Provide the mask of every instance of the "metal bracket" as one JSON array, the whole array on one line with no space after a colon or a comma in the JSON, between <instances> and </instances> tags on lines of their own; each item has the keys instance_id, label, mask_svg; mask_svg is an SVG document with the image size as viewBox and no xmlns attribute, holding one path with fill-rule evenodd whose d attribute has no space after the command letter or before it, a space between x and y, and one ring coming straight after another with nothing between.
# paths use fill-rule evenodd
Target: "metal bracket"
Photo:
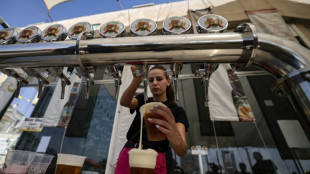
<instances>
[{"instance_id":1,"label":"metal bracket","mask_svg":"<svg viewBox=\"0 0 310 174\"><path fill-rule=\"evenodd\" d=\"M242 71L249 67L252 63L255 56L256 56L256 52L257 48L259 48L258 42L258 38L256 29L254 25L250 23L243 23L236 28L234 32L237 32L242 33L243 38L243 42L244 46L242 48L244 51L244 55L243 53L239 60L240 63L232 64L231 65L235 70Z\"/></svg>"},{"instance_id":2,"label":"metal bracket","mask_svg":"<svg viewBox=\"0 0 310 174\"><path fill-rule=\"evenodd\" d=\"M87 86L86 92L86 96L87 100L89 97L90 89L91 85L94 85L94 81L93 77L94 77L93 71L89 71L95 69L92 67L85 67L83 63L83 62L87 61L87 57L88 53L87 49L88 43L86 42L81 42L81 40L87 39L91 38L91 34L87 32L81 32L77 38L76 45L76 49L75 53L77 57L79 65L78 69L77 67L76 69L78 73L77 75L80 77L82 76L86 78Z\"/></svg>"}]
</instances>

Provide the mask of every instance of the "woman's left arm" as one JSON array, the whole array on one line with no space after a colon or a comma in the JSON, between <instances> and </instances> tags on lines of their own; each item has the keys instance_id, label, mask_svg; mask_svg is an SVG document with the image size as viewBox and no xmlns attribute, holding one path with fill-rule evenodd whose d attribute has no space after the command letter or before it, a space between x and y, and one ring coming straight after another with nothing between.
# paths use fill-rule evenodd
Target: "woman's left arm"
<instances>
[{"instance_id":1,"label":"woman's left arm","mask_svg":"<svg viewBox=\"0 0 310 174\"><path fill-rule=\"evenodd\" d=\"M167 138L171 144L174 150L177 155L182 156L186 154L187 152L187 145L185 133L185 128L184 124L175 122L175 119L170 109L166 107L160 106L152 108L152 112L153 112L163 116L167 120L162 120L154 118L149 119L150 122L156 124L156 127L167 136Z\"/></svg>"}]
</instances>

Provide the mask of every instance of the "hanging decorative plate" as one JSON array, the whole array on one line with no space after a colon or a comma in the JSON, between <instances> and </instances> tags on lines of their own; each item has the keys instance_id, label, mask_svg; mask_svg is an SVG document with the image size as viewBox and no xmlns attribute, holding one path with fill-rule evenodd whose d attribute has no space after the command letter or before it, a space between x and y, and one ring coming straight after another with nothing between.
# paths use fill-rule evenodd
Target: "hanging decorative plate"
<instances>
[{"instance_id":1,"label":"hanging decorative plate","mask_svg":"<svg viewBox=\"0 0 310 174\"><path fill-rule=\"evenodd\" d=\"M42 31L37 27L35 26L31 26L29 27L28 27L22 30L22 31L18 33L17 37L17 41L21 43L31 43L40 42L41 40L41 35Z\"/></svg>"},{"instance_id":2,"label":"hanging decorative plate","mask_svg":"<svg viewBox=\"0 0 310 174\"><path fill-rule=\"evenodd\" d=\"M101 26L99 32L102 37L107 38L121 37L125 36L126 31L125 28L124 24L118 21L111 21L106 23Z\"/></svg>"},{"instance_id":3,"label":"hanging decorative plate","mask_svg":"<svg viewBox=\"0 0 310 174\"><path fill-rule=\"evenodd\" d=\"M63 25L59 24L55 24L53 25L52 25L44 29L41 36L43 40L48 41L46 42L55 41L62 41L66 39L67 35L67 31L65 27Z\"/></svg>"},{"instance_id":4,"label":"hanging decorative plate","mask_svg":"<svg viewBox=\"0 0 310 174\"><path fill-rule=\"evenodd\" d=\"M167 18L163 23L163 33L168 35L175 34L185 34L189 32L191 27L191 23L187 18L181 17L169 17L171 18Z\"/></svg>"},{"instance_id":5,"label":"hanging decorative plate","mask_svg":"<svg viewBox=\"0 0 310 174\"><path fill-rule=\"evenodd\" d=\"M228 27L228 23L226 19L221 16L213 14L209 14L207 15L202 16L198 19L197 32L200 33L217 33L226 31L227 27Z\"/></svg>"},{"instance_id":6,"label":"hanging decorative plate","mask_svg":"<svg viewBox=\"0 0 310 174\"><path fill-rule=\"evenodd\" d=\"M87 22L80 22L76 24L75 24L69 28L68 33L68 37L74 40L76 40L78 37L80 33L85 32L83 35L81 39L88 39L93 38L94 32L94 31L91 24Z\"/></svg>"},{"instance_id":7,"label":"hanging decorative plate","mask_svg":"<svg viewBox=\"0 0 310 174\"><path fill-rule=\"evenodd\" d=\"M12 44L16 43L16 41L17 31L13 28L7 28L0 31L0 45Z\"/></svg>"},{"instance_id":8,"label":"hanging decorative plate","mask_svg":"<svg viewBox=\"0 0 310 174\"><path fill-rule=\"evenodd\" d=\"M132 23L130 26L130 31L133 37L134 36L143 36L156 35L157 25L154 21L146 18L141 18L143 19L138 19L133 22Z\"/></svg>"}]
</instances>

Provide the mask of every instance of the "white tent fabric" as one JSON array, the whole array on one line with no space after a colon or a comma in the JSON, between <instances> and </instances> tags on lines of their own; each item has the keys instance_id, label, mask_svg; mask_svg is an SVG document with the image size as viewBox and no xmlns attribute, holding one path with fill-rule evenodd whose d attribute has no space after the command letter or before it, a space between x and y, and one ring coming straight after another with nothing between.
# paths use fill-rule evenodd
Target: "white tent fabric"
<instances>
[{"instance_id":1,"label":"white tent fabric","mask_svg":"<svg viewBox=\"0 0 310 174\"><path fill-rule=\"evenodd\" d=\"M1 81L2 81L0 85L0 108L3 109L14 93L16 89L16 86L17 82L15 78L11 77L6 77L8 76L2 73L0 76Z\"/></svg>"},{"instance_id":2,"label":"white tent fabric","mask_svg":"<svg viewBox=\"0 0 310 174\"><path fill-rule=\"evenodd\" d=\"M217 70L212 74L210 78L208 95L209 97L209 107L211 120L218 121L239 121L238 115L231 95L232 89L227 73L227 69L231 69L229 64L220 64Z\"/></svg>"},{"instance_id":3,"label":"white tent fabric","mask_svg":"<svg viewBox=\"0 0 310 174\"><path fill-rule=\"evenodd\" d=\"M60 116L64 106L68 101L70 96L70 93L72 89L74 82L76 82L80 81L80 79L76 74L72 74L70 79L71 83L71 85L65 87L65 94L64 99L61 99L61 80L58 80L56 87L49 104L43 118L43 125L49 127L56 127L58 124ZM64 70L64 74L66 69L66 67Z\"/></svg>"},{"instance_id":4,"label":"white tent fabric","mask_svg":"<svg viewBox=\"0 0 310 174\"><path fill-rule=\"evenodd\" d=\"M118 101L115 114L114 123L112 133L110 146L106 169L107 174L108 173L114 173L114 171L117 161L119 153L123 147L127 139L126 138L126 134L134 118L134 114L130 114L129 109L122 106L120 106L120 100L118 100ZM130 67L131 66L124 66L122 76L122 85L120 86L119 93L119 97L122 97L121 96L125 90L130 84L132 80L132 73Z\"/></svg>"},{"instance_id":5,"label":"white tent fabric","mask_svg":"<svg viewBox=\"0 0 310 174\"><path fill-rule=\"evenodd\" d=\"M54 6L55 6L59 4L65 2L70 1L72 0L43 0L49 12Z\"/></svg>"}]
</instances>

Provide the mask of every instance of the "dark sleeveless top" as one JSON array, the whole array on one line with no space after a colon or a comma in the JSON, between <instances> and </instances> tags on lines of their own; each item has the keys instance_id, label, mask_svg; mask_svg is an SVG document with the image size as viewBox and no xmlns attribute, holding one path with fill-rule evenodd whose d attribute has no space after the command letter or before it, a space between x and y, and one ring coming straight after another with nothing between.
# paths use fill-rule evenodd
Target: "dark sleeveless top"
<instances>
[{"instance_id":1,"label":"dark sleeveless top","mask_svg":"<svg viewBox=\"0 0 310 174\"><path fill-rule=\"evenodd\" d=\"M143 93L136 96L136 97L138 101L138 105L136 109L130 109L130 112L133 113L136 111L136 115L127 133L127 139L128 141L139 142L140 134L141 116L139 110L142 105L145 104L144 97ZM162 141L148 141L145 125L144 121L143 120L143 125L142 142L143 146L146 146L147 148L151 148L158 151L162 152L166 152L168 150L169 146L169 141L166 139ZM168 107L169 107L172 112L172 113L175 118L175 122L184 124L186 132L188 130L189 124L185 110L181 107L180 106L176 106L170 107L167 102L161 102L164 104ZM153 98L148 98L147 103L152 102L153 102Z\"/></svg>"}]
</instances>

